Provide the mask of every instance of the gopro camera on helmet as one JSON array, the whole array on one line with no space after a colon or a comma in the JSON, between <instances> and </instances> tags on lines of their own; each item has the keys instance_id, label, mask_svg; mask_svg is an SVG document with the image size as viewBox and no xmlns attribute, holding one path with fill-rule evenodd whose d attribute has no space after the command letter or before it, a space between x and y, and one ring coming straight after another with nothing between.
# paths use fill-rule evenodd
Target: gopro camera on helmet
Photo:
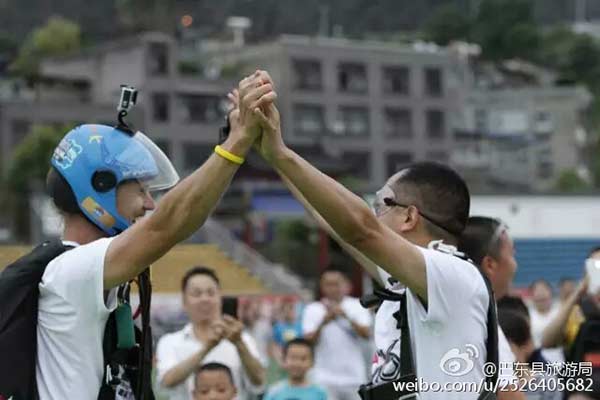
<instances>
[{"instance_id":1,"label":"gopro camera on helmet","mask_svg":"<svg viewBox=\"0 0 600 400\"><path fill-rule=\"evenodd\" d=\"M121 93L119 101L117 108L118 114L118 124L117 128L133 136L134 132L130 127L124 120L130 110L135 106L137 99L137 90L132 86L125 85L121 85Z\"/></svg>"},{"instance_id":2,"label":"gopro camera on helmet","mask_svg":"<svg viewBox=\"0 0 600 400\"><path fill-rule=\"evenodd\" d=\"M134 87L125 85L121 85L121 93L119 103L117 109L120 113L124 111L124 112L128 113L131 108L136 105L137 97L137 91Z\"/></svg>"}]
</instances>

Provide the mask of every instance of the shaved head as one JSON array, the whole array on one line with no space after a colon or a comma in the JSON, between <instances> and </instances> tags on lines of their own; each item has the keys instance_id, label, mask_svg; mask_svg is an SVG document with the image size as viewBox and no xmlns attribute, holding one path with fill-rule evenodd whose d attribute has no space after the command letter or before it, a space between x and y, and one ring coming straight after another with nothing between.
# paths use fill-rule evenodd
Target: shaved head
<instances>
[{"instance_id":1,"label":"shaved head","mask_svg":"<svg viewBox=\"0 0 600 400\"><path fill-rule=\"evenodd\" d=\"M399 203L414 205L427 222L426 226L434 236L441 236L446 239L449 233L454 241L461 234L465 227L468 219L470 207L470 197L467 185L461 177L452 169L444 165L431 162L424 162L411 165L395 174L388 179L387 186L393 191L395 200Z\"/></svg>"}]
</instances>

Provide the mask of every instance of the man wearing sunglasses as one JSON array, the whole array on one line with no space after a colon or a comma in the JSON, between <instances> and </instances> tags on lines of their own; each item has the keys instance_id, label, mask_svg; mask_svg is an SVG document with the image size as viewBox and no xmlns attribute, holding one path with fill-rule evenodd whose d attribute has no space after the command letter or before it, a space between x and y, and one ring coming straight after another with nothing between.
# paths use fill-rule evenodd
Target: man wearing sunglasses
<instances>
[{"instance_id":1,"label":"man wearing sunglasses","mask_svg":"<svg viewBox=\"0 0 600 400\"><path fill-rule=\"evenodd\" d=\"M435 163L417 163L391 176L377 195L373 211L364 201L333 179L322 173L285 145L280 128L279 114L273 102L258 109L245 99L252 98L254 92L273 83L267 73L263 72L256 82L239 89L240 115L251 114L259 121L263 129L259 144L261 154L279 173L295 193L361 263L372 276L394 293L406 293L407 316L411 339L411 352L418 377L429 384L436 382L441 385L483 381L486 356L487 315L490 299L483 277L472 264L460 257L454 246L467 221L470 204L468 188L460 176L448 167ZM384 301L377 314L375 325L375 341L377 352L374 362L372 381L378 383L397 381L400 377L400 332L395 315L398 311L398 302ZM478 393L472 390L421 391L419 399L477 399Z\"/></svg>"}]
</instances>

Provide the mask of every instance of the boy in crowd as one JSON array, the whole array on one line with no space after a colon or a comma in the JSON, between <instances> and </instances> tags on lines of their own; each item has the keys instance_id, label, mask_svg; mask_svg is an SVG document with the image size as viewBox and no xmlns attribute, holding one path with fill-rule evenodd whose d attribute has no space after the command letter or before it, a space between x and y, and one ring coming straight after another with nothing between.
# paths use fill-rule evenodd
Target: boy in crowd
<instances>
[{"instance_id":1,"label":"boy in crowd","mask_svg":"<svg viewBox=\"0 0 600 400\"><path fill-rule=\"evenodd\" d=\"M231 370L226 365L219 363L213 362L202 365L198 370L195 377L195 387L193 393L193 400L235 400L237 393L236 387L233 382L233 378Z\"/></svg>"},{"instance_id":2,"label":"boy in crowd","mask_svg":"<svg viewBox=\"0 0 600 400\"><path fill-rule=\"evenodd\" d=\"M310 383L307 378L308 371L312 368L314 360L314 351L310 342L304 339L298 338L287 342L284 348L284 368L288 375L287 379L273 386L266 395L265 400L285 400L289 399L300 400L327 400L326 392L318 386Z\"/></svg>"}]
</instances>

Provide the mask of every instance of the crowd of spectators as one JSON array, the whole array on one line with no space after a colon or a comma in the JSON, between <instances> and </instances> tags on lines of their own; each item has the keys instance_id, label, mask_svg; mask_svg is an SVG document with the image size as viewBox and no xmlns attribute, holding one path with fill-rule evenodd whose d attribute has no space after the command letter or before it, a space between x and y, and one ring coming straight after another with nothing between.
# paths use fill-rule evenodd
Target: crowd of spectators
<instances>
[{"instance_id":1,"label":"crowd of spectators","mask_svg":"<svg viewBox=\"0 0 600 400\"><path fill-rule=\"evenodd\" d=\"M352 285L344 270L335 267L325 270L320 279L320 297L305 305L297 296L240 298L236 316L223 314L220 283L216 272L204 267L193 267L185 276L182 283L183 308L189 321L181 330L163 335L158 341L156 355L156 390L165 399L257 400L315 399L350 400L359 398L357 392L360 385L369 380L372 354L373 311L362 307L358 299L350 296ZM507 360L513 365L511 373L522 386L519 390L529 400L586 400L599 398L598 375L600 344L600 319L600 294L589 294L587 280L562 279L556 288L543 279L537 280L524 290L515 291L509 286L517 267L513 255L512 242L504 225L484 220L473 220L471 227L481 236L481 229L489 229L489 236L498 235L500 243L495 257L501 262L493 264L480 253L478 260L493 286L498 304L500 361ZM588 379L590 383L586 390L558 390L562 374L569 365L580 365L579 374L570 378ZM592 249L588 259L600 259L600 249ZM589 376L581 375L582 366L589 367ZM521 382L534 382L539 391Z\"/></svg>"}]
</instances>

